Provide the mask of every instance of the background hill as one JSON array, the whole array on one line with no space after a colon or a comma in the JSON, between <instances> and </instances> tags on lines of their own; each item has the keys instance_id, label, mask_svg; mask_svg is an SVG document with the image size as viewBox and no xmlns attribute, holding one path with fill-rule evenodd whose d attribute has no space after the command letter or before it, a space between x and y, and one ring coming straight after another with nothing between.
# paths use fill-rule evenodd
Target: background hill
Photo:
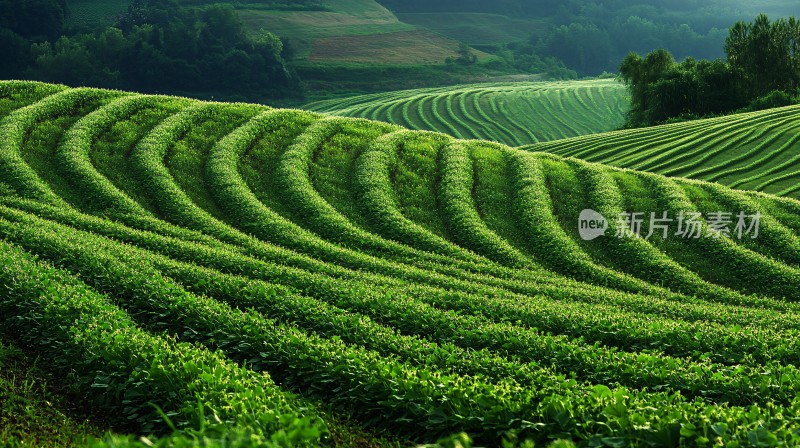
<instances>
[{"instance_id":1,"label":"background hill","mask_svg":"<svg viewBox=\"0 0 800 448\"><path fill-rule=\"evenodd\" d=\"M251 0L230 3L234 5L245 27L252 33L265 29L282 37L291 48L293 58L299 61L332 62L385 63L403 65L426 64L443 65L447 56L456 56L459 42L429 31L428 29L400 21L393 13L374 0L326 0L322 2L276 2ZM126 12L132 0L70 0L66 25L77 27L102 24L110 25ZM201 8L214 3L225 3L205 0L182 0L177 2L185 6ZM487 54L479 53L484 59ZM524 39L527 35L519 34Z\"/></svg>"},{"instance_id":2,"label":"background hill","mask_svg":"<svg viewBox=\"0 0 800 448\"><path fill-rule=\"evenodd\" d=\"M775 18L797 14L796 5L788 0L759 2L716 0L682 0L678 1L644 0L587 1L523 0L482 1L434 0L379 0L406 22L423 26L497 54L509 48L517 59L531 53L543 57L556 57L581 76L593 76L605 71L616 72L621 59L631 51L643 54L664 47L680 60L686 57L712 59L725 56L722 48L729 26L738 21L751 19L761 12ZM513 60L519 69L525 66ZM528 36L519 36L526 31Z\"/></svg>"},{"instance_id":3,"label":"background hill","mask_svg":"<svg viewBox=\"0 0 800 448\"><path fill-rule=\"evenodd\" d=\"M628 101L624 86L613 80L588 81L493 83L398 91L316 102L305 105L304 109L351 117L361 117L393 123L412 129L438 131L458 138L485 139L515 146L607 131L619 128L624 122Z\"/></svg>"},{"instance_id":4,"label":"background hill","mask_svg":"<svg viewBox=\"0 0 800 448\"><path fill-rule=\"evenodd\" d=\"M714 58L723 56L722 46L728 27L738 20L750 20L761 10L775 17L791 13L792 2L779 0L763 3L683 0L679 2L632 0L589 2L582 0L556 2L547 0L482 2L457 2L446 0L405 2L365 0L290 0L286 1L249 0L227 3L234 7L247 33L256 37L263 29L279 37L283 43L281 58L302 83L283 83L277 88L261 88L261 95L272 99L293 98L280 104L299 105L297 84L310 99L348 96L353 94L479 82L499 82L511 75L528 75L530 80L573 78L617 71L622 58L631 51L643 54L658 48L667 48L680 60L686 57ZM92 31L118 22L127 12L128 1L69 0L66 12L66 29L69 33ZM199 96L232 98L231 93L206 87L199 91L194 86L190 92L173 91ZM72 83L76 77L46 73L53 68L44 66L45 76L34 71L27 77ZM206 0L181 0L179 4L199 11L213 3ZM458 59L462 44L473 46L461 50L475 56L475 63L446 63ZM87 39L87 51L93 52L92 39ZM242 98L255 97L255 92L247 92ZM112 74L120 68L113 66L107 69ZM103 73L103 68L95 68L92 72ZM77 51L62 56L73 58Z\"/></svg>"},{"instance_id":5,"label":"background hill","mask_svg":"<svg viewBox=\"0 0 800 448\"><path fill-rule=\"evenodd\" d=\"M245 25L253 32L263 28L279 35L287 41L295 53L295 59L301 61L340 63L344 62L407 65L422 64L443 65L447 56L456 56L458 42L406 23L401 22L395 15L373 0L329 0L323 3L324 11L292 11L264 9L262 4L239 3L237 10Z\"/></svg>"},{"instance_id":6,"label":"background hill","mask_svg":"<svg viewBox=\"0 0 800 448\"><path fill-rule=\"evenodd\" d=\"M480 47L496 45L528 40L533 36L543 34L549 24L546 18L536 19L512 17L496 13L462 12L457 10L449 12L414 12L396 13L397 17L404 22L432 30L450 38Z\"/></svg>"}]
</instances>

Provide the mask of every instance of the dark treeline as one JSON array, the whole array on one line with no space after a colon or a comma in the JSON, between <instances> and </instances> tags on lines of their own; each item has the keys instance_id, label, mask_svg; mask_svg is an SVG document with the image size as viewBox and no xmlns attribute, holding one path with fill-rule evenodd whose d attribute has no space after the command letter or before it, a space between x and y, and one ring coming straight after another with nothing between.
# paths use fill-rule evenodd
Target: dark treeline
<instances>
[{"instance_id":1,"label":"dark treeline","mask_svg":"<svg viewBox=\"0 0 800 448\"><path fill-rule=\"evenodd\" d=\"M251 99L265 96L278 97L294 94L298 84L287 69L282 56L283 46L279 37L266 31L248 35L233 6L215 3L202 8L184 8L173 0L135 0L115 25L103 29L64 35L63 24L69 6L65 0L0 0L0 79L23 78L76 85L88 85L146 92L173 92L223 96L236 99Z\"/></svg>"},{"instance_id":2,"label":"dark treeline","mask_svg":"<svg viewBox=\"0 0 800 448\"><path fill-rule=\"evenodd\" d=\"M771 21L762 13L752 23L738 22L732 27L723 47L728 59L702 60L688 58L678 64L668 51L663 49L652 52L643 57L633 53L624 58L619 70L621 79L628 85L631 95L631 108L628 119L628 126L647 126L676 119L686 119L728 113L739 110L754 110L796 103L800 84L800 22L794 18Z\"/></svg>"}]
</instances>

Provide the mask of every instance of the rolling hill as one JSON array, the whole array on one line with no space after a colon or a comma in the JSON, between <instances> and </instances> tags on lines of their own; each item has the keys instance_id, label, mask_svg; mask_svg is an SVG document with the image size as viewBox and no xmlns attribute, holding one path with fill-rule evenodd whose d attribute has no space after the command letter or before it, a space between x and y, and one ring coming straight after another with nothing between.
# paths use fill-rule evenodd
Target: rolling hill
<instances>
[{"instance_id":1,"label":"rolling hill","mask_svg":"<svg viewBox=\"0 0 800 448\"><path fill-rule=\"evenodd\" d=\"M257 3L241 3L236 8L245 26L254 32L263 28L288 40L297 53L296 59L310 63L339 64L346 63L400 65L443 65L447 56L454 56L459 45L458 41L401 21L391 12L373 0L327 0L324 4L326 11L286 11L265 9ZM477 53L484 59L490 55Z\"/></svg>"},{"instance_id":2,"label":"rolling hill","mask_svg":"<svg viewBox=\"0 0 800 448\"><path fill-rule=\"evenodd\" d=\"M544 18L536 19L528 18L524 19L514 18L500 14L469 12L452 12L443 12L397 13L397 17L405 23L427 28L450 38L473 45L493 45L524 41L528 41L532 35L544 33L551 24Z\"/></svg>"},{"instance_id":3,"label":"rolling hill","mask_svg":"<svg viewBox=\"0 0 800 448\"><path fill-rule=\"evenodd\" d=\"M315 102L305 105L304 109L350 117L362 117L397 124L411 129L443 132L458 138L485 139L515 146L607 131L618 128L624 123L624 115L627 109L625 87L613 80L592 80L588 81L492 83L396 91Z\"/></svg>"},{"instance_id":4,"label":"rolling hill","mask_svg":"<svg viewBox=\"0 0 800 448\"><path fill-rule=\"evenodd\" d=\"M455 56L459 41L418 26L400 21L393 13L373 0L325 0L319 9L292 8L280 2L274 5L256 0L247 0L233 3L247 31L254 32L264 29L283 37L293 49L296 61L317 64L339 64L434 65L442 66L448 56ZM110 25L121 15L126 12L131 0L71 0L67 25L75 27L103 25ZM179 0L185 6L201 8L216 2L201 0ZM475 51L482 60L490 56L486 53Z\"/></svg>"},{"instance_id":5,"label":"rolling hill","mask_svg":"<svg viewBox=\"0 0 800 448\"><path fill-rule=\"evenodd\" d=\"M187 99L25 82L0 82L0 320L3 332L40 356L41 363L70 378L76 397L140 433L164 436L161 442L311 446L331 442L321 402L366 426L404 440L427 442L464 430L479 444L570 439L581 445L775 445L793 442L800 411L800 336L800 202L539 153L532 153L485 141L466 141L377 122L246 104L206 103ZM695 225L703 238L677 238L678 221L651 238L613 237L626 229L614 219L622 210L705 214ZM725 235L708 215L721 209L760 217L759 234ZM590 208L607 217L607 236L585 241L578 233L580 211Z\"/></svg>"},{"instance_id":6,"label":"rolling hill","mask_svg":"<svg viewBox=\"0 0 800 448\"><path fill-rule=\"evenodd\" d=\"M691 178L715 182L739 189L760 191L800 199L800 105L774 109L640 129L626 130L533 145L523 148L532 151L541 151L621 167L654 172L670 176Z\"/></svg>"}]
</instances>

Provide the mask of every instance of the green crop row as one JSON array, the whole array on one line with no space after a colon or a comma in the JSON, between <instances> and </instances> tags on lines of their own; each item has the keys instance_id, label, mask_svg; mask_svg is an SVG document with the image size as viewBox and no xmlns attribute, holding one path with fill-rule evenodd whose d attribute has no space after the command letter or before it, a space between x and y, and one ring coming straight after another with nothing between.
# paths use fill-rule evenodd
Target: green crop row
<instances>
[{"instance_id":1,"label":"green crop row","mask_svg":"<svg viewBox=\"0 0 800 448\"><path fill-rule=\"evenodd\" d=\"M717 184L705 183L701 185L709 192L712 197L721 202L719 209L741 212L746 212L751 215L757 213L761 214L758 238L752 239L752 243L757 245L758 252L772 257L795 267L800 266L800 239L787 227L768 213L759 201L754 200L741 193L729 189L725 189ZM746 239L740 241L747 243Z\"/></svg>"},{"instance_id":2,"label":"green crop row","mask_svg":"<svg viewBox=\"0 0 800 448\"><path fill-rule=\"evenodd\" d=\"M568 437L580 445L793 445L800 411L800 302L800 202L694 181L682 181L484 142L463 142L441 134L405 131L390 125L252 105L203 103L185 99L0 81L0 156L9 168L0 171L0 256L58 275L57 288L25 269L0 268L0 287L11 292L0 300L0 318L32 348L80 379L78 386L96 405L130 421L136 433L160 432L158 444L247 443L283 446L324 443L325 426L308 404L282 388L318 401L361 424L424 443L465 430L481 444L498 445L505 439L541 443ZM354 98L348 107L384 114L392 121L448 114L453 129L485 136L521 137L527 120L542 120L528 135L586 132L600 114L618 107L601 82L540 87L499 85L471 88L382 94L382 104ZM656 170L696 170L761 148L772 150L791 141L791 121L799 108L575 139L541 146L620 164L647 164ZM759 239L613 238L621 211L709 212L729 208L762 215ZM604 238L582 242L575 221L584 207L604 213L611 226ZM791 174L784 155L763 155L761 169L770 174L748 185ZM569 122L552 111L569 103L577 108ZM186 373L184 359L204 360L201 369ZM55 338L70 349L61 354L45 349ZM503 110L515 116L495 123L482 123ZM127 401L122 389L147 393ZM106 338L119 329L124 340ZM753 162L745 157L728 169ZM56 269L30 258L39 255ZM770 187L788 188L779 178Z\"/></svg>"},{"instance_id":3,"label":"green crop row","mask_svg":"<svg viewBox=\"0 0 800 448\"><path fill-rule=\"evenodd\" d=\"M41 254L76 272L88 282L113 294L115 299L140 322L155 330L174 332L184 340L200 342L223 350L228 356L256 368L265 367L273 377L343 409L369 424L403 430L412 435L443 434L451 428L461 428L493 440L498 429L525 429L530 426L522 420L508 427L508 415L522 412L536 394L510 381L490 384L468 377L450 376L406 365L373 352L345 345L339 338L325 339L309 335L289 325L266 319L253 312L239 312L218 301L191 294L150 267L146 260L135 256L135 252L117 251L88 236L53 233L37 229L27 235L17 234L22 244L36 246ZM560 388L558 379L544 372L541 376Z\"/></svg>"},{"instance_id":4,"label":"green crop row","mask_svg":"<svg viewBox=\"0 0 800 448\"><path fill-rule=\"evenodd\" d=\"M599 238L591 242L601 247L603 256L613 261L621 269L654 284L669 284L672 289L691 295L697 295L711 287L693 272L682 266L655 248L643 238L628 237L620 238L614 236L615 234L629 229L621 228L616 218L625 211L622 196L612 176L602 166L571 159L567 162L581 181L582 192L586 197L585 207L596 211L608 218L608 238Z\"/></svg>"},{"instance_id":5,"label":"green crop row","mask_svg":"<svg viewBox=\"0 0 800 448\"><path fill-rule=\"evenodd\" d=\"M678 173L687 173L687 176L694 178L702 178L702 175L724 172L723 168L733 165L738 161L748 157L749 151L738 156L727 158L719 162L710 162L716 158L723 155L732 148L727 144L721 144L716 148L710 148L706 147L701 149L701 155L684 164L663 171L663 175L674 175ZM781 135L782 129L794 121L794 117L777 117L773 120L766 121L764 126L753 127L736 138L735 144L752 148L750 151L758 151L759 148L768 146ZM768 135L772 137L763 138Z\"/></svg>"},{"instance_id":6,"label":"green crop row","mask_svg":"<svg viewBox=\"0 0 800 448\"><path fill-rule=\"evenodd\" d=\"M59 116L68 114L82 104L96 99L113 97L121 94L108 91L81 89L70 89L53 94L31 105L24 107L13 112L0 122L0 170L4 175L4 181L20 195L28 197L34 197L40 200L54 202L59 202L58 196L49 188L40 182L37 175L25 162L20 151L27 134L27 130L35 124L42 121Z\"/></svg>"},{"instance_id":7,"label":"green crop row","mask_svg":"<svg viewBox=\"0 0 800 448\"><path fill-rule=\"evenodd\" d=\"M525 266L531 264L530 260L501 238L488 229L479 216L472 196L473 184L473 171L472 160L469 154L469 145L463 142L455 142L444 147L441 151L441 180L439 188L439 202L452 236L459 244L487 257L511 266Z\"/></svg>"},{"instance_id":8,"label":"green crop row","mask_svg":"<svg viewBox=\"0 0 800 448\"><path fill-rule=\"evenodd\" d=\"M747 291L755 292L780 299L794 300L797 292L800 288L800 271L763 255L738 245L728 237L681 238L681 250L697 250L704 258L713 260L715 272L713 276L716 282ZM674 181L667 178L642 173L653 187L654 195L673 216L677 216L681 212L697 212L696 208ZM701 221L700 230L704 236L710 232L706 221ZM741 210L750 214L756 210ZM670 227L677 231L677 226Z\"/></svg>"},{"instance_id":9,"label":"green crop row","mask_svg":"<svg viewBox=\"0 0 800 448\"><path fill-rule=\"evenodd\" d=\"M207 176L218 203L222 204L226 212L242 225L244 230L268 241L280 242L304 253L354 268L365 268L378 272L423 280L437 284L459 280L437 280L433 273L410 267L406 268L399 264L342 249L325 240L313 235L270 210L254 196L235 169L235 161L258 137L257 130L267 126L270 121L277 123L285 116L281 113L272 117L266 115L250 123L221 141L212 152L207 168ZM295 203L299 203L302 195L307 195L311 203L297 213L310 217L318 204L323 208L315 213L323 213L327 217L336 217L336 220L327 224L332 227L336 221L340 225L331 230L352 228L353 225L321 199L311 186L305 183L305 189L296 191ZM414 264L432 271L492 284L503 284L502 281L452 268L444 264L434 264L454 261L439 255L431 259L433 263L424 263L425 256L421 253ZM462 253L448 242L437 242L435 246L427 248L454 255L466 261L456 265L464 265L472 271L487 271L513 277L512 273L481 263L469 262L466 253ZM380 203L369 202L369 211L379 217L387 215L381 212ZM359 162L356 162L355 183L372 178L359 175ZM398 247L401 253L418 254L400 246L387 245L378 246L385 248ZM299 171L291 176L287 174L281 178L296 179L303 171ZM402 217L395 213L390 223L401 222ZM526 289L524 283L517 288ZM369 150L365 155L373 154ZM410 241L419 241L411 237Z\"/></svg>"},{"instance_id":10,"label":"green crop row","mask_svg":"<svg viewBox=\"0 0 800 448\"><path fill-rule=\"evenodd\" d=\"M164 254L172 258L251 278L285 284L322 297L330 297L331 291L347 290L350 285L363 285L366 290L372 285L382 285L381 292L374 296L379 299L385 294L410 295L432 305L458 309L480 316L496 317L502 321L519 321L548 331L565 332L628 347L637 340L636 346L649 347L659 343L684 340L674 347L686 356L698 351L710 351L740 357L746 354L784 359L793 352L790 346L783 353L777 350L781 340L794 339L786 334L770 335L767 329L797 329L797 319L793 313L784 314L773 311L698 303L684 304L679 297L674 301L659 300L652 297L628 295L599 290L595 293L586 290L584 295L564 289L543 290L541 297L504 296L493 290L470 290L484 298L481 302L472 299L470 293L441 290L418 286L409 288L383 277L352 274L338 280L311 272L251 259L235 252L162 237L106 223L99 219L16 202L11 204L70 225ZM760 325L762 329L743 328L739 337L712 322L724 325ZM699 324L693 328L669 320L682 318ZM554 297L580 301L574 304L553 302ZM586 320L592 313L600 311L603 317ZM749 339L762 342L763 349L753 346ZM547 313L531 313L530 309L548 309ZM635 316L643 312L653 314L648 317ZM667 313L670 319L655 316ZM700 337L698 331L707 333Z\"/></svg>"},{"instance_id":11,"label":"green crop row","mask_svg":"<svg viewBox=\"0 0 800 448\"><path fill-rule=\"evenodd\" d=\"M107 299L63 272L46 265L6 243L0 243L0 279L4 292L0 301L3 324L12 329L55 370L69 371L72 387L90 402L105 409L112 418L129 423L136 423L142 433L170 431L162 416L167 416L173 428L181 431L202 429L209 434L219 431L247 430L254 439L273 446L314 446L326 431L324 423L303 407L294 396L283 391L266 376L239 367L219 355L193 345L151 335L139 329L126 313L109 303Z\"/></svg>"},{"instance_id":12,"label":"green crop row","mask_svg":"<svg viewBox=\"0 0 800 448\"><path fill-rule=\"evenodd\" d=\"M676 396L634 392L581 385L543 371L532 389L507 381L490 384L466 377L450 376L407 366L366 351L346 346L339 342L312 337L285 325L267 321L251 313L237 313L213 300L191 295L147 267L146 261L124 251L116 253L84 237L73 237L59 233L30 236L31 243L58 256L60 263L78 271L86 280L110 289L117 300L149 327L170 329L185 339L211 343L237 359L246 360L256 356L277 378L304 388L311 396L321 396L376 425L391 420L394 428L402 427L412 434L432 434L461 428L476 434L479 440L495 440L500 435L491 428L520 431L520 435L544 439L567 430L579 438L591 438L605 433L628 441L647 440L663 445L675 443L680 436L690 440L704 436L731 442L756 430L775 438L788 436L786 426L794 413L794 407L733 408L705 405L702 401L684 402ZM770 426L749 426L747 422L759 422L769 417ZM731 431L712 431L721 423ZM659 409L652 407L653 400L659 400ZM609 413L609 406L617 406L617 412Z\"/></svg>"},{"instance_id":13,"label":"green crop row","mask_svg":"<svg viewBox=\"0 0 800 448\"><path fill-rule=\"evenodd\" d=\"M124 120L139 110L157 107L162 98L136 95L118 99L79 120L76 124L67 131L56 153L58 160L62 167L62 173L92 201L92 209L101 214L140 214L149 215L140 205L126 196L93 168L89 155L91 145L95 136L116 121Z\"/></svg>"},{"instance_id":14,"label":"green crop row","mask_svg":"<svg viewBox=\"0 0 800 448\"><path fill-rule=\"evenodd\" d=\"M796 195L800 189L786 182L796 174L792 168L797 159L792 149L798 138L794 130L800 107L786 107L703 120L697 120L643 129L618 131L537 144L523 148L530 150L548 152L631 169L644 170L667 175L678 175L710 181L719 181L731 187L741 187L783 195Z\"/></svg>"},{"instance_id":15,"label":"green crop row","mask_svg":"<svg viewBox=\"0 0 800 448\"><path fill-rule=\"evenodd\" d=\"M56 85L30 81L4 81L0 83L0 118L15 110L19 109L41 100L46 97L67 89L65 86Z\"/></svg>"},{"instance_id":16,"label":"green crop row","mask_svg":"<svg viewBox=\"0 0 800 448\"><path fill-rule=\"evenodd\" d=\"M458 269L419 261L414 263L421 268L455 277L459 279L441 280L435 278L432 272L424 272L416 268L405 268L398 264L343 250L320 238L298 232L274 234L281 230L280 218L255 198L232 166L232 162L257 136L246 129L218 147L220 157L225 157L226 163L219 159L209 164L209 179L218 203L223 204L227 213L244 226L244 230L265 240L289 244L298 241L292 247L297 250L339 264L358 269L367 267L374 272L411 278L435 285L444 286L469 280L509 289L522 293L530 292L532 287L525 283L533 279L540 283L546 280L541 273L513 273L498 267L472 261L457 263ZM430 249L448 251L444 253L465 256L453 251L449 243L440 244L434 236L419 238L424 231L403 217L392 204L388 173L384 175L386 169L371 165L365 168L360 166L372 157L370 164L378 163L384 166L388 163L378 151L381 147L391 152L392 148L381 144L363 154L356 162L354 181L356 193L368 205L366 209L379 221L378 226L382 234L401 241L420 241ZM306 180L305 188L297 190L292 202L297 204L306 194L309 201L299 212L302 216L311 216L315 213L321 213L341 224L328 232L353 226L323 201ZM507 281L469 273L483 271L500 278L511 277ZM280 176L288 181L302 175L303 170ZM449 261L440 255L432 262ZM251 124L246 127L254 130L255 125ZM369 188L369 198L363 193ZM325 222L324 218L317 218L317 222ZM460 272L464 265L469 271ZM315 212L317 205L324 207ZM406 232L410 232L407 237L401 236Z\"/></svg>"},{"instance_id":17,"label":"green crop row","mask_svg":"<svg viewBox=\"0 0 800 448\"><path fill-rule=\"evenodd\" d=\"M770 365L771 375L765 375L763 367L714 367L651 355L630 354L589 346L560 337L544 336L507 324L497 325L479 317L486 311L500 308L497 303L476 302L473 306L483 305L482 312L472 318L431 308L413 297L421 297L425 291L414 288L403 294L403 290L374 292L369 282L338 282L311 274L297 275L286 269L261 265L262 278L287 284L323 301L371 316L410 334L424 335L437 341L506 352L518 359L538 359L559 369L570 369L581 377L596 380L614 379L630 385L680 389L686 393L746 402L755 393L784 401L787 393L792 396L790 386L797 375L791 366ZM368 321L352 316L337 324L336 311L331 308L316 317L308 315L310 305L318 309L324 305L311 299L294 297L290 292L271 285L235 277L158 257L127 246L113 247L99 240L105 254L114 253L154 265L171 278L177 279L191 289L242 307L263 310L266 305L276 319L304 322L310 321L314 330L379 349L394 351L409 344L391 337L391 332L385 329L374 330ZM60 252L78 253L80 247L60 245L53 240L37 243L33 241L44 237L34 229L45 227L40 221L6 211L3 216L21 224L23 231L7 226L3 229L10 235L16 235L29 248L57 259ZM683 329L675 327L674 334L663 337L689 349L700 349L696 340L718 337L720 343L741 346L744 352L751 351L744 340L734 340L730 334L721 339L720 328L709 327L707 336L695 336L700 329ZM231 255L207 250L205 259L213 262L213 268L231 272L246 261ZM467 373L500 371L509 374L498 361L496 370L481 363L480 369L454 361L449 355L446 359L454 368L473 369ZM50 232L65 237L73 233L64 228L50 226ZM98 239L84 234L73 239L90 243ZM768 339L767 335L744 331L755 340ZM520 367L514 377L525 378L524 368ZM412 360L413 352L405 350L401 355ZM657 323L650 320L639 324L643 328ZM676 340L682 334L694 335L684 341ZM103 289L114 288L110 283L97 284ZM575 327L587 327L593 324L574 322ZM779 345L777 341L767 341L773 349ZM269 268L277 273L270 277L266 272ZM518 309L507 314L522 316ZM779 390L769 384L780 384L784 389ZM188 251L191 247L183 246L175 249ZM576 311L573 315L580 316L586 312ZM785 334L775 339L790 339ZM609 328L599 323L598 328Z\"/></svg>"},{"instance_id":18,"label":"green crop row","mask_svg":"<svg viewBox=\"0 0 800 448\"><path fill-rule=\"evenodd\" d=\"M360 96L307 104L308 109L337 115L375 119L415 129L445 132L456 138L484 138L515 146L545 139L549 140L612 129L622 123L625 111L621 100L622 86L608 81L583 81L571 83L494 83L443 88L419 89ZM589 103L587 99L595 100L594 95L602 98L601 104ZM503 112L507 104L513 106L513 113ZM596 111L596 107L603 107L602 113Z\"/></svg>"},{"instance_id":19,"label":"green crop row","mask_svg":"<svg viewBox=\"0 0 800 448\"><path fill-rule=\"evenodd\" d=\"M509 152L510 179L514 186L514 216L520 227L527 235L529 243L527 248L533 255L535 260L540 260L552 269L565 275L584 279L597 284L638 292L642 287L640 283L617 272L596 264L563 229L554 217L553 200L547 188L541 164L538 159L522 152Z\"/></svg>"}]
</instances>

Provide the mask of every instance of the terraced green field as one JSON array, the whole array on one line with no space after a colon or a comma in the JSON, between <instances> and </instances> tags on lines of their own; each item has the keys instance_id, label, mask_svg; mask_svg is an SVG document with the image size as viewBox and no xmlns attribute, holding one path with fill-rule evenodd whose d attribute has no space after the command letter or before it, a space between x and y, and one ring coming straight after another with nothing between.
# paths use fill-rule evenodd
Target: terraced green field
<instances>
[{"instance_id":1,"label":"terraced green field","mask_svg":"<svg viewBox=\"0 0 800 448\"><path fill-rule=\"evenodd\" d=\"M733 188L765 192L779 196L800 198L800 106L788 107L640 129L619 131L527 146L526 150L546 152L615 166L648 171L670 176L697 179L720 183Z\"/></svg>"},{"instance_id":2,"label":"terraced green field","mask_svg":"<svg viewBox=\"0 0 800 448\"><path fill-rule=\"evenodd\" d=\"M443 13L396 13L397 17L405 23L427 28L453 39L473 45L481 45L504 44L522 41L530 39L532 35L541 36L548 28L549 24L546 19L527 19L511 18L503 15L486 13L462 12L445 12Z\"/></svg>"},{"instance_id":3,"label":"terraced green field","mask_svg":"<svg viewBox=\"0 0 800 448\"><path fill-rule=\"evenodd\" d=\"M408 131L389 124L245 104L204 103L186 99L22 82L1 82L0 87L0 322L3 333L40 355L40 362L70 379L79 398L141 434L157 434L163 444L301 446L332 444L328 414L320 411L320 403L394 439L426 442L464 431L482 446L568 439L582 446L783 446L797 444L800 380L800 202L520 150L489 142L457 140L443 134ZM613 218L623 210L707 213L727 209L762 215L759 238L714 237L710 221L697 221L706 238L579 238L577 217L587 207ZM608 231L623 230L612 218Z\"/></svg>"},{"instance_id":4,"label":"terraced green field","mask_svg":"<svg viewBox=\"0 0 800 448\"><path fill-rule=\"evenodd\" d=\"M411 129L443 132L458 138L491 140L512 146L517 146L603 132L619 128L623 124L628 102L624 86L612 80L592 80L588 81L517 83L491 83L439 88L418 89L365 95L342 99L320 101L306 105L305 109L348 117L361 117L400 125Z\"/></svg>"}]
</instances>

